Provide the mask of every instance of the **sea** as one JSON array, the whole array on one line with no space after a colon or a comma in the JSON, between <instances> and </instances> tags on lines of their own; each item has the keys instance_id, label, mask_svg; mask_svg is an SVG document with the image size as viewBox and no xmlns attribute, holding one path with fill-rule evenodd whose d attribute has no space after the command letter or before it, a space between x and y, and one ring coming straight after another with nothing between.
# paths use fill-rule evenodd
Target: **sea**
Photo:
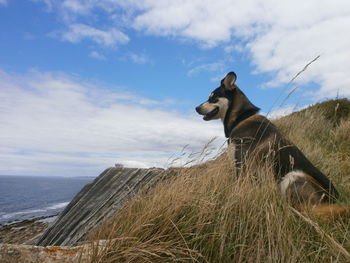
<instances>
[{"instance_id":1,"label":"sea","mask_svg":"<svg viewBox=\"0 0 350 263\"><path fill-rule=\"evenodd\" d=\"M95 177L62 177L28 176L0 175L0 225L2 225L39 217L55 215L62 211L79 191L88 183L93 181Z\"/></svg>"}]
</instances>

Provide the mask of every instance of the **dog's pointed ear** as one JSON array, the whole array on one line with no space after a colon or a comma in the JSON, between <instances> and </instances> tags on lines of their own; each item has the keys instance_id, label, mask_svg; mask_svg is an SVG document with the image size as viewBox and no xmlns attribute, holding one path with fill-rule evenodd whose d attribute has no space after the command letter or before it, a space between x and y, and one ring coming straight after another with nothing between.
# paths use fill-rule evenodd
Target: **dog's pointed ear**
<instances>
[{"instance_id":1,"label":"dog's pointed ear","mask_svg":"<svg viewBox=\"0 0 350 263\"><path fill-rule=\"evenodd\" d=\"M233 72L229 72L226 76L221 82L221 85L225 85L223 86L227 89L234 89L235 87L235 85L234 84L237 78L237 75Z\"/></svg>"}]
</instances>

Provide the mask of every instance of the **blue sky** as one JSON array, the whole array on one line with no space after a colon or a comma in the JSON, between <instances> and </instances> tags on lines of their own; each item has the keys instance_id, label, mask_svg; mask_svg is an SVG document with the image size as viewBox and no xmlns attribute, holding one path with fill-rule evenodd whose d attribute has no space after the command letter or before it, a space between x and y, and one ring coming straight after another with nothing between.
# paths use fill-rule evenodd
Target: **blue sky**
<instances>
[{"instance_id":1,"label":"blue sky","mask_svg":"<svg viewBox=\"0 0 350 263\"><path fill-rule=\"evenodd\" d=\"M71 176L94 175L117 162L132 167L168 166L172 155L180 153L185 144L189 152L198 150L213 137L218 137L216 145L224 143L222 124L218 122L204 122L194 111L194 107L203 102L229 70L238 74L237 84L264 113L270 112L270 116L279 116L313 103L338 96L349 97L350 39L348 32L350 25L350 3L346 1L294 1L258 0L236 1L133 0L36 0L30 1L0 0L0 145L0 174L57 175ZM290 85L289 80L318 54L322 56ZM288 92L295 88L295 92L284 102Z\"/></svg>"}]
</instances>

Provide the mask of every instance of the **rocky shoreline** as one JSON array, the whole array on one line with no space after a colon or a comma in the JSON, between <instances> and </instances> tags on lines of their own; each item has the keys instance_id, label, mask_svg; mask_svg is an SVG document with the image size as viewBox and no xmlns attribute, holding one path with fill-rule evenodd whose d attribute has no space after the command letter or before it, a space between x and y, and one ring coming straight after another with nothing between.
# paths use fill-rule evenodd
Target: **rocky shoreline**
<instances>
[{"instance_id":1,"label":"rocky shoreline","mask_svg":"<svg viewBox=\"0 0 350 263\"><path fill-rule=\"evenodd\" d=\"M13 244L25 244L30 245L35 244L37 240L40 236L52 223L57 217L57 214L53 215L40 217L21 221L17 222L0 225L0 243Z\"/></svg>"},{"instance_id":2,"label":"rocky shoreline","mask_svg":"<svg viewBox=\"0 0 350 263\"><path fill-rule=\"evenodd\" d=\"M91 245L87 240L88 236L95 231L101 225L110 219L122 208L125 203L139 193L148 191L156 185L177 175L177 169L171 169L167 170L156 168L145 169L127 168L114 168L107 169L92 182L85 185L82 189L57 217L51 216L31 219L0 226L0 263L62 263L89 262L89 257L94 253L93 249L97 247L104 250L105 244L102 239Z\"/></svg>"},{"instance_id":3,"label":"rocky shoreline","mask_svg":"<svg viewBox=\"0 0 350 263\"><path fill-rule=\"evenodd\" d=\"M49 226L51 226L56 219L58 215L57 215L44 216L27 220L0 225L0 262L3 263L60 263L64 262L75 263L86 262L89 256L90 249L88 245L82 246L67 247L61 246L34 246L40 237Z\"/></svg>"}]
</instances>

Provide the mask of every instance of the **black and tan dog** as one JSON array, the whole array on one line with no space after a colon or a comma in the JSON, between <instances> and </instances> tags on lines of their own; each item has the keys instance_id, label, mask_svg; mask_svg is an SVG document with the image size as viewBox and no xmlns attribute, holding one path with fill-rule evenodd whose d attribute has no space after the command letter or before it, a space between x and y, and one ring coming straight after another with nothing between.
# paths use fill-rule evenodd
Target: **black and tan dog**
<instances>
[{"instance_id":1,"label":"black and tan dog","mask_svg":"<svg viewBox=\"0 0 350 263\"><path fill-rule=\"evenodd\" d=\"M208 100L197 107L196 110L200 115L204 115L203 119L208 121L215 119L220 119L223 121L225 134L229 142L234 145L234 155L237 165L242 167L247 159L254 155L254 161L261 161L268 159L272 160L274 175L282 195L287 198L295 206L306 203L314 205L335 203L339 194L329 179L312 164L297 147L287 140L277 128L268 119L263 116L258 114L259 108L252 104L242 91L235 85L236 77L235 73L231 72L221 81L221 85L211 93Z\"/></svg>"}]
</instances>

